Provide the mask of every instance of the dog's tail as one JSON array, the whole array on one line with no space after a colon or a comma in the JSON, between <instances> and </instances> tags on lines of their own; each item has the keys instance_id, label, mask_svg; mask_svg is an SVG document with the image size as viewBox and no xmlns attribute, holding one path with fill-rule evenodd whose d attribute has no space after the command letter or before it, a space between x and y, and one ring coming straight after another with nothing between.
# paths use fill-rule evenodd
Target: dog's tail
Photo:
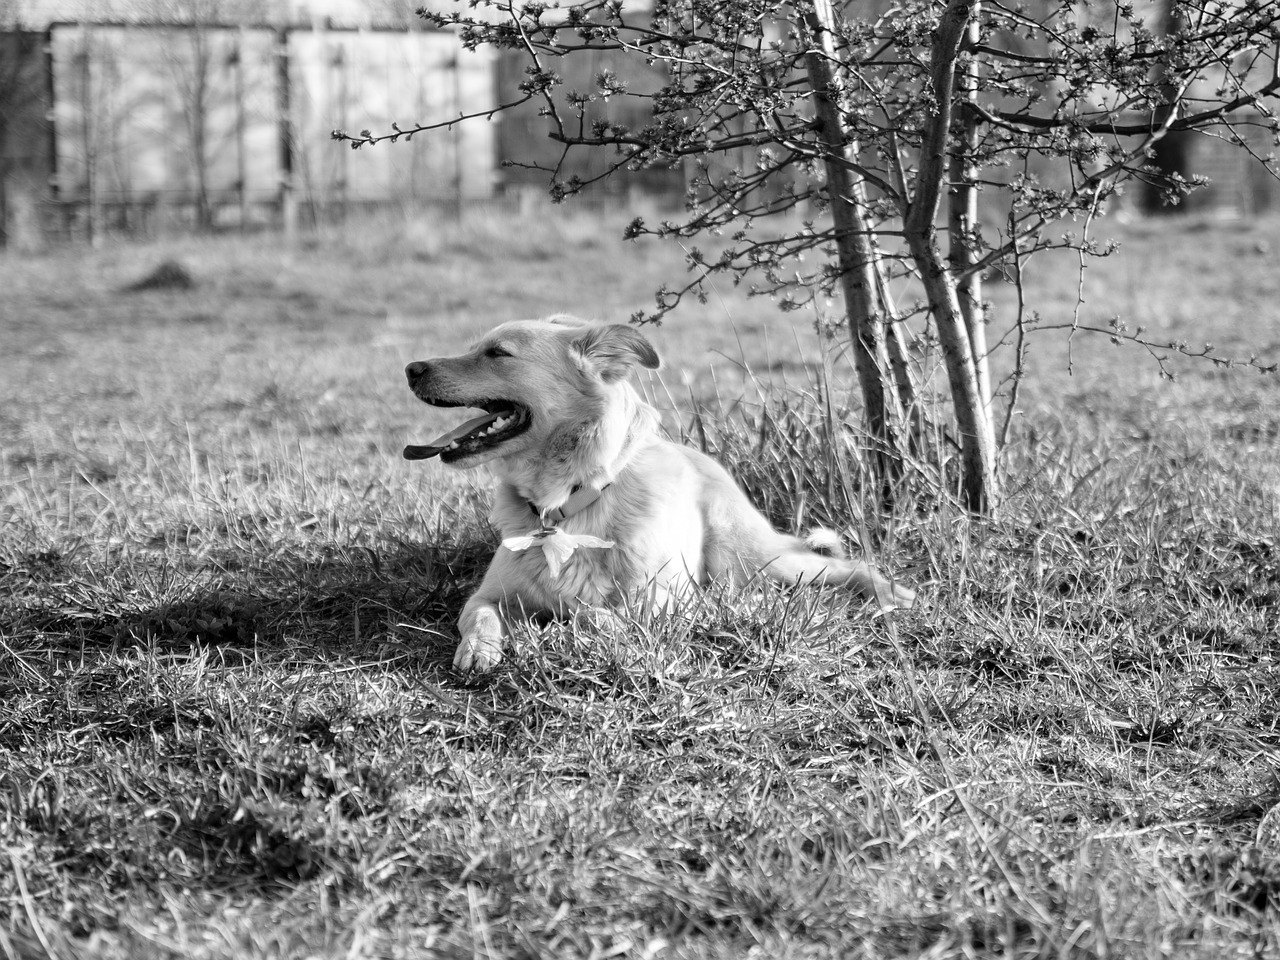
<instances>
[{"instance_id":1,"label":"dog's tail","mask_svg":"<svg viewBox=\"0 0 1280 960\"><path fill-rule=\"evenodd\" d=\"M703 468L704 478L715 495L705 497L708 504L705 525L708 535L704 548L705 571L710 578L725 576L740 584L762 572L771 579L787 583L809 583L845 587L875 599L884 611L909 606L915 601L915 593L904 585L888 580L863 559L850 559L845 556L838 536L832 531L819 529L811 532L807 541L776 531L765 517L756 510L723 470L717 466ZM814 549L829 550L834 555L823 555ZM702 461L694 459L695 467Z\"/></svg>"},{"instance_id":2,"label":"dog's tail","mask_svg":"<svg viewBox=\"0 0 1280 960\"><path fill-rule=\"evenodd\" d=\"M809 549L827 556L842 558L848 557L839 534L828 528L816 527L811 529L805 537L804 542Z\"/></svg>"}]
</instances>

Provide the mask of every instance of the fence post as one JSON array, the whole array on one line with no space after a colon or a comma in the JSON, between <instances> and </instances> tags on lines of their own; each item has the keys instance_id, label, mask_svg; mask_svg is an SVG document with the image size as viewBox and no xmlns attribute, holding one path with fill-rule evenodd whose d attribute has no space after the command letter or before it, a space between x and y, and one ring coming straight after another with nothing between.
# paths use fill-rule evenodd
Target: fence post
<instances>
[{"instance_id":1,"label":"fence post","mask_svg":"<svg viewBox=\"0 0 1280 960\"><path fill-rule=\"evenodd\" d=\"M94 100L95 91L94 76L95 32L92 24L81 24L82 45L81 72L81 133L85 165L88 239L92 248L101 247L101 216L98 199L97 167L98 130L95 121L99 115Z\"/></svg>"},{"instance_id":2,"label":"fence post","mask_svg":"<svg viewBox=\"0 0 1280 960\"><path fill-rule=\"evenodd\" d=\"M289 55L289 28L283 27L276 31L276 57L278 130L280 157L279 203L284 236L287 243L292 244L297 233L297 210L293 179L293 131L291 119L291 85Z\"/></svg>"},{"instance_id":3,"label":"fence post","mask_svg":"<svg viewBox=\"0 0 1280 960\"><path fill-rule=\"evenodd\" d=\"M54 37L52 25L43 33L42 44L43 57L42 64L47 124L48 177L46 196L51 203L46 212L53 212L57 219L55 225L57 238L62 239L64 226L60 192L60 182L58 160L58 136L56 106L56 90L54 74ZM48 226L42 215L41 220L42 231Z\"/></svg>"},{"instance_id":4,"label":"fence post","mask_svg":"<svg viewBox=\"0 0 1280 960\"><path fill-rule=\"evenodd\" d=\"M242 23L237 31L233 55L233 71L235 106L235 141L237 172L236 186L238 198L240 232L244 233L248 227L249 213L247 194L246 124L245 111L244 63L246 31Z\"/></svg>"}]
</instances>

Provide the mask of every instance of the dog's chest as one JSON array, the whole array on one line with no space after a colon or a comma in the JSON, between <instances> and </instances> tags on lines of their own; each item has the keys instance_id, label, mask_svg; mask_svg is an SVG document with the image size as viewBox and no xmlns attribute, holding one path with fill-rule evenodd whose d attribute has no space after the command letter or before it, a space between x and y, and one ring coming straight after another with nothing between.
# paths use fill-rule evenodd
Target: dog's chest
<instances>
[{"instance_id":1,"label":"dog's chest","mask_svg":"<svg viewBox=\"0 0 1280 960\"><path fill-rule=\"evenodd\" d=\"M519 581L535 588L532 592L541 593L543 605L554 611L567 611L579 604L602 605L612 602L617 594L617 575L614 552L618 544L597 537L557 529L552 533L539 536L532 532L504 538L502 549L511 550L513 563L519 570Z\"/></svg>"},{"instance_id":2,"label":"dog's chest","mask_svg":"<svg viewBox=\"0 0 1280 960\"><path fill-rule=\"evenodd\" d=\"M616 531L610 530L609 511L602 509L603 504L589 503L574 515L544 526L525 500L510 490L503 489L496 500L491 520L501 533L504 566L511 574L511 582L503 584L525 602L558 614L569 612L580 604L601 605L611 603L617 596L616 557L626 549L617 542Z\"/></svg>"}]
</instances>

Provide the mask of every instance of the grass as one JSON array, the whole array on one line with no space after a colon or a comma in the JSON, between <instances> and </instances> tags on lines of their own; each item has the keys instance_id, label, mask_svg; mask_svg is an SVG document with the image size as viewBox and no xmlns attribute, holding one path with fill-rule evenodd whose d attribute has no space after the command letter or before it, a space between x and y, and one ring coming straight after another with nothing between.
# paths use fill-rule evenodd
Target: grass
<instances>
[{"instance_id":1,"label":"grass","mask_svg":"<svg viewBox=\"0 0 1280 960\"><path fill-rule=\"evenodd\" d=\"M831 593L715 590L682 615L602 637L566 624L526 630L506 666L478 680L452 672L453 619L492 551L484 479L398 461L399 446L438 427L401 385L405 360L450 351L497 319L566 309L624 320L679 263L679 251L609 245L622 226L574 218L387 223L307 238L291 251L272 238L188 239L1 259L0 467L0 957L214 957L1270 957L1280 952L1280 693L1277 380L1185 362L1171 385L1137 352L1077 339L1071 377L1060 344L1045 340L1006 457L1010 501L998 522L971 522L924 482L892 519L863 514L859 439L812 389L815 362L846 370L833 348L730 287L656 331L680 424L728 464L781 527L827 522L870 535L890 568L922 586L928 604L888 620ZM1087 315L1121 312L1175 335L1274 355L1280 225L1266 221L1181 232L1117 226L1124 252L1097 265ZM1049 321L1070 318L1075 276L1049 262L1030 296ZM191 291L121 292L172 256L198 281ZM785 386L733 405L753 377Z\"/></svg>"}]
</instances>

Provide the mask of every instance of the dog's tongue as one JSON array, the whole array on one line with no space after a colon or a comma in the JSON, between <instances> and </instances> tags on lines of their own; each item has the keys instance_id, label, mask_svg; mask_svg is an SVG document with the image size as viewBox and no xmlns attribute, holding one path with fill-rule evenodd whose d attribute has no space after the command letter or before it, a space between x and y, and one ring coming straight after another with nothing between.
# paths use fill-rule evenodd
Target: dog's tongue
<instances>
[{"instance_id":1,"label":"dog's tongue","mask_svg":"<svg viewBox=\"0 0 1280 960\"><path fill-rule=\"evenodd\" d=\"M428 459L438 455L451 444L483 428L500 417L501 413L491 413L469 420L425 445L407 445L403 451L403 458L409 460Z\"/></svg>"}]
</instances>

